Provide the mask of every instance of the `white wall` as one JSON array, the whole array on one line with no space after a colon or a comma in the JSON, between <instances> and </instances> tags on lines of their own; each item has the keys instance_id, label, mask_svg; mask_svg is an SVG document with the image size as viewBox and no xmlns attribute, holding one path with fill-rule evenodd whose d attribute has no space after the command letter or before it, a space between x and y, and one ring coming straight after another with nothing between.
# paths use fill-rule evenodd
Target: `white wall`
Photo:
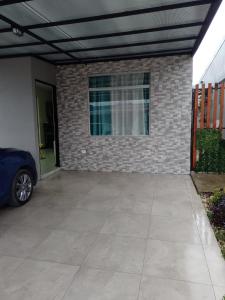
<instances>
[{"instance_id":1,"label":"white wall","mask_svg":"<svg viewBox=\"0 0 225 300\"><path fill-rule=\"evenodd\" d=\"M55 84L55 68L54 66L34 58L17 58L0 60L0 147L12 147L30 151L36 161L38 172L40 172L39 163L38 134L37 129L36 102L35 87L35 79L41 80L51 84Z\"/></svg>"},{"instance_id":2,"label":"white wall","mask_svg":"<svg viewBox=\"0 0 225 300\"><path fill-rule=\"evenodd\" d=\"M35 142L34 105L32 98L31 70L30 65L30 58L22 58L18 59L14 59L0 60L0 147L14 147L30 151L36 157L36 152L34 148Z\"/></svg>"}]
</instances>

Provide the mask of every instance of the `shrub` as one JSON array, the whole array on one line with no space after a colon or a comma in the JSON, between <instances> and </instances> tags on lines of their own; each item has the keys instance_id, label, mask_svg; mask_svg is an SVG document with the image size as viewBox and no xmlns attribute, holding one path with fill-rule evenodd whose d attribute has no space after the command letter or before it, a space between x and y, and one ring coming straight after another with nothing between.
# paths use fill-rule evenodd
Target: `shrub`
<instances>
[{"instance_id":1,"label":"shrub","mask_svg":"<svg viewBox=\"0 0 225 300\"><path fill-rule=\"evenodd\" d=\"M223 228L225 229L225 196L223 196L216 204L212 205L211 209L210 209L212 214L211 217L211 221L214 226L218 227Z\"/></svg>"},{"instance_id":2,"label":"shrub","mask_svg":"<svg viewBox=\"0 0 225 300\"><path fill-rule=\"evenodd\" d=\"M197 132L197 148L199 152L199 159L196 166L196 171L199 172L219 172L217 173L225 172L225 143L222 139L221 131L217 129L198 129Z\"/></svg>"},{"instance_id":3,"label":"shrub","mask_svg":"<svg viewBox=\"0 0 225 300\"><path fill-rule=\"evenodd\" d=\"M217 189L219 190L215 190L215 192L210 196L209 201L209 205L217 205L219 203L223 196L223 190L221 189Z\"/></svg>"},{"instance_id":4,"label":"shrub","mask_svg":"<svg viewBox=\"0 0 225 300\"><path fill-rule=\"evenodd\" d=\"M221 189L217 190L212 194L207 193L206 199L208 200L203 202L206 208L208 217L212 226L214 230L215 235L221 250L222 255L225 260L225 190Z\"/></svg>"},{"instance_id":5,"label":"shrub","mask_svg":"<svg viewBox=\"0 0 225 300\"><path fill-rule=\"evenodd\" d=\"M225 242L222 246L221 244L221 252L223 256L224 260L225 258ZM225 300L225 296L224 295L224 300Z\"/></svg>"}]
</instances>

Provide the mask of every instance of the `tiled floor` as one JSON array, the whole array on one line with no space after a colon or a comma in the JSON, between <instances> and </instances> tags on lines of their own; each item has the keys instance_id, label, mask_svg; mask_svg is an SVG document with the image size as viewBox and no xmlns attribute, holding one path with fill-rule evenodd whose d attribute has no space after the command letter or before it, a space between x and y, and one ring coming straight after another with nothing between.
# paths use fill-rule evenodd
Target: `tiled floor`
<instances>
[{"instance_id":1,"label":"tiled floor","mask_svg":"<svg viewBox=\"0 0 225 300\"><path fill-rule=\"evenodd\" d=\"M30 202L26 206L16 209L4 208L0 210L0 300L166 300L221 300L225 290L225 265L199 198L196 193L189 176L154 175L78 172L61 172L39 183Z\"/></svg>"}]
</instances>

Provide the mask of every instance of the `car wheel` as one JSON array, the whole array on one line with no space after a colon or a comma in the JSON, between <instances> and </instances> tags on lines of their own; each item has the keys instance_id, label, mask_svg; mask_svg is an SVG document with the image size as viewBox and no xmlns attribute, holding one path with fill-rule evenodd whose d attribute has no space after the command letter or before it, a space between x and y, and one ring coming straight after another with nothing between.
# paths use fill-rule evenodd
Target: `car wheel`
<instances>
[{"instance_id":1,"label":"car wheel","mask_svg":"<svg viewBox=\"0 0 225 300\"><path fill-rule=\"evenodd\" d=\"M33 190L33 180L31 172L25 169L20 169L17 173L13 181L11 191L11 197L9 203L9 205L14 206L19 206L23 205L29 201L31 197Z\"/></svg>"}]
</instances>

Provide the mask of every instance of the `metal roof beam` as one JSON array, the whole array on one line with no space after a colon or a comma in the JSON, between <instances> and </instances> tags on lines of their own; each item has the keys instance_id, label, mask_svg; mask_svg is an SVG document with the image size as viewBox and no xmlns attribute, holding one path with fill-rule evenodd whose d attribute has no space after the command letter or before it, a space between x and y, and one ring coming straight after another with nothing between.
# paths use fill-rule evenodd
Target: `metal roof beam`
<instances>
[{"instance_id":1,"label":"metal roof beam","mask_svg":"<svg viewBox=\"0 0 225 300\"><path fill-rule=\"evenodd\" d=\"M113 56L93 57L86 58L81 62L86 64L89 63L101 62L110 61L126 60L133 59L139 59L153 57L159 57L175 55L191 55L192 51L192 48L179 48L181 49L176 49L166 50L160 51L146 52L135 54L131 54L127 55L127 54ZM67 60L57 60L53 62L56 64L68 64L75 63L77 64L78 62L69 59Z\"/></svg>"},{"instance_id":2,"label":"metal roof beam","mask_svg":"<svg viewBox=\"0 0 225 300\"><path fill-rule=\"evenodd\" d=\"M31 0L1 0L0 2L0 6L4 6L11 5L19 3L33 1Z\"/></svg>"},{"instance_id":3,"label":"metal roof beam","mask_svg":"<svg viewBox=\"0 0 225 300\"><path fill-rule=\"evenodd\" d=\"M0 28L0 33L4 33L11 32L11 27L8 27L4 28Z\"/></svg>"},{"instance_id":4,"label":"metal roof beam","mask_svg":"<svg viewBox=\"0 0 225 300\"><path fill-rule=\"evenodd\" d=\"M214 0L212 3L206 18L204 22L200 32L193 48L193 50L192 54L194 55L198 49L209 27L218 9L222 2L222 0Z\"/></svg>"}]
</instances>

